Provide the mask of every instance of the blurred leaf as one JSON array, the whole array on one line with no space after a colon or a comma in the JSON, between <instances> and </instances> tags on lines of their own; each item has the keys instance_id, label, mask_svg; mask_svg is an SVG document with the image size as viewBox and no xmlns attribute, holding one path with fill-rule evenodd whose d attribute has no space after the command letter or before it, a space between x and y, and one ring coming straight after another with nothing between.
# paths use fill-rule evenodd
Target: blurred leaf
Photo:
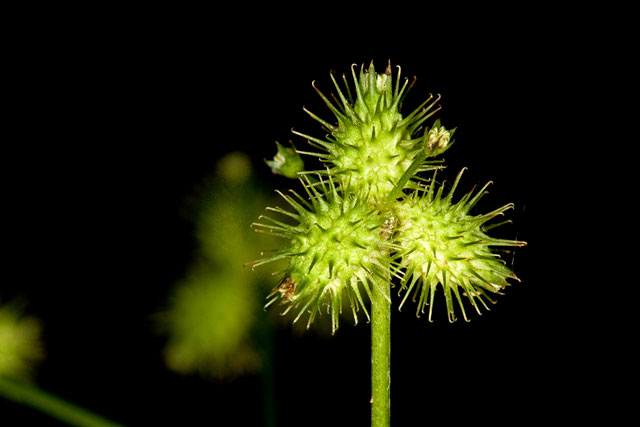
<instances>
[{"instance_id":1,"label":"blurred leaf","mask_svg":"<svg viewBox=\"0 0 640 427\"><path fill-rule=\"evenodd\" d=\"M23 315L21 307L16 303L0 304L0 375L22 378L29 378L32 374L34 365L44 357L44 349L41 339L41 324L38 319Z\"/></svg>"}]
</instances>

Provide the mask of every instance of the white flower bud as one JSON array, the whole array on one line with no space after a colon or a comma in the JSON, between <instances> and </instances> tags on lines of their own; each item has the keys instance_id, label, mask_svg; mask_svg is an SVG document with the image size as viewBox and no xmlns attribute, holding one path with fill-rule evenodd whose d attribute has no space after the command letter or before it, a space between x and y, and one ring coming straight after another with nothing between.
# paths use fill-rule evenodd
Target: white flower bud
<instances>
[{"instance_id":1,"label":"white flower bud","mask_svg":"<svg viewBox=\"0 0 640 427\"><path fill-rule=\"evenodd\" d=\"M428 132L427 139L427 143L430 150L433 150L436 146L441 149L446 147L450 141L450 132L443 127L439 127L437 128L433 128Z\"/></svg>"}]
</instances>

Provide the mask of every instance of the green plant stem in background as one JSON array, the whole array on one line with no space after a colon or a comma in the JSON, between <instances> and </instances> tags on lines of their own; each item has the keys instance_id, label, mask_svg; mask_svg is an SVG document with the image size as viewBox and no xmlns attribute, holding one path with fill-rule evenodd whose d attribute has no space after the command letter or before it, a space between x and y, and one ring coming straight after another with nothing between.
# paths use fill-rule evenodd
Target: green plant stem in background
<instances>
[{"instance_id":1,"label":"green plant stem in background","mask_svg":"<svg viewBox=\"0 0 640 427\"><path fill-rule=\"evenodd\" d=\"M372 427L389 427L390 423L390 330L391 320L390 281L383 282L379 281L379 288L372 292L371 345L372 369L372 396L371 400L372 410Z\"/></svg>"},{"instance_id":2,"label":"green plant stem in background","mask_svg":"<svg viewBox=\"0 0 640 427\"><path fill-rule=\"evenodd\" d=\"M121 427L121 425L110 421L79 407L65 401L32 385L10 378L0 376L0 395L15 402L29 406L70 425L82 427Z\"/></svg>"}]
</instances>

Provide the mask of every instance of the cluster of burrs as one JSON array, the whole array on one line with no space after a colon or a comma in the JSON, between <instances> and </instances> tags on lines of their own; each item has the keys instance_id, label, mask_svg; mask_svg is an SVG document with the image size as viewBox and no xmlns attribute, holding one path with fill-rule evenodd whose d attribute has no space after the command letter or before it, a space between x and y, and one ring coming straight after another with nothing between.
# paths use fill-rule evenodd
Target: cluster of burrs
<instances>
[{"instance_id":1,"label":"cluster of burrs","mask_svg":"<svg viewBox=\"0 0 640 427\"><path fill-rule=\"evenodd\" d=\"M287 194L279 193L292 209L266 208L283 216L280 220L261 215L262 222L253 224L257 230L285 238L290 244L262 259L251 262L254 267L282 259L288 260L288 268L283 272L280 281L268 298L267 306L279 301L286 306L284 313L295 311L294 323L308 312L308 326L324 308L331 314L333 332L337 329L344 303L350 304L356 323L360 309L369 317L363 296L371 297L372 292L379 292L380 283L396 280L403 296L400 308L411 293L416 304L418 316L428 305L430 322L436 288L442 287L450 322L455 320L454 298L468 321L463 298L481 314L480 307L494 302L489 294L498 294L509 284L507 279L518 279L492 248L503 246L524 246L525 242L493 238L486 234L487 230L508 222L487 223L513 206L509 204L486 214L472 215L471 210L485 193L487 185L477 192L471 191L454 202L454 194L464 170L459 173L450 190L443 196L444 184L436 183L436 172L444 167L441 160L434 159L452 146L455 129L448 130L437 120L429 127L425 122L440 109L436 105L440 97L431 96L405 117L400 112L403 100L415 81L401 80L400 66L394 82L390 63L384 73L376 73L372 62L368 69L351 67L353 89L343 74L344 90L330 73L337 95L331 94L332 101L313 85L315 89L334 115L337 122L331 123L305 109L310 116L321 124L327 135L321 139L294 131L320 152L303 151L278 145L278 153L273 161L267 162L274 172L300 179L306 198L292 190ZM325 169L305 171L299 154L316 156ZM426 171L432 171L432 178L422 177Z\"/></svg>"}]
</instances>

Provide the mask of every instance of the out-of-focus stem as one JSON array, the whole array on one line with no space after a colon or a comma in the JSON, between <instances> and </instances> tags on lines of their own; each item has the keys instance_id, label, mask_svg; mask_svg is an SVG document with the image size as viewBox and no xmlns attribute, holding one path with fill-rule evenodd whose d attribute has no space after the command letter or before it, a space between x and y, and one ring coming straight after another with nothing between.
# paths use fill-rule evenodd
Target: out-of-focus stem
<instances>
[{"instance_id":1,"label":"out-of-focus stem","mask_svg":"<svg viewBox=\"0 0 640 427\"><path fill-rule=\"evenodd\" d=\"M15 402L27 405L63 422L73 426L84 427L122 427L121 425L103 418L84 409L65 401L58 397L39 389L33 385L25 383L15 379L5 377L0 375L0 395Z\"/></svg>"}]
</instances>

